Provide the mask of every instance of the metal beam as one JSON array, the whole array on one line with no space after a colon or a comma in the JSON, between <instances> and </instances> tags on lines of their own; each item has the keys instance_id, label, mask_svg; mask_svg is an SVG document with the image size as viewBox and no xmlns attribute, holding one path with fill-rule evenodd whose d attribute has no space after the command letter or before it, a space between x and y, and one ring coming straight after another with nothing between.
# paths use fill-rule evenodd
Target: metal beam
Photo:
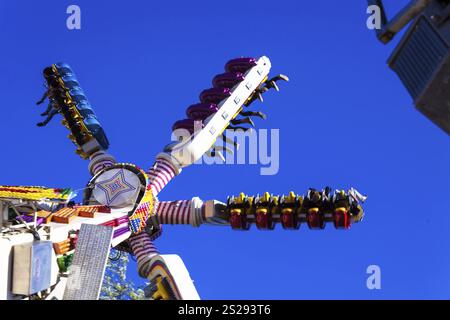
<instances>
[{"instance_id":1,"label":"metal beam","mask_svg":"<svg viewBox=\"0 0 450 320\"><path fill-rule=\"evenodd\" d=\"M379 40L385 44L389 43L393 39L395 35L403 29L408 23L419 15L433 0L413 0L405 7L392 19L388 21L382 0L368 0L369 5L376 5L380 7L381 13L382 26L381 30L377 30L377 36Z\"/></svg>"}]
</instances>

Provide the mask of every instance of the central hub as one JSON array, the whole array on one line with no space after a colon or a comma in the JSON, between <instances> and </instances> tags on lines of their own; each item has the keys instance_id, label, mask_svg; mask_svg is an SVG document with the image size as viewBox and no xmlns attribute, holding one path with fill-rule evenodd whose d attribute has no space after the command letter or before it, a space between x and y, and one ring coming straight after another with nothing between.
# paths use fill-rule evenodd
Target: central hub
<instances>
[{"instance_id":1,"label":"central hub","mask_svg":"<svg viewBox=\"0 0 450 320\"><path fill-rule=\"evenodd\" d=\"M97 178L93 191L93 196L97 202L108 206L117 208L120 207L125 207L136 203L139 193L141 183L135 173L123 168L112 169L104 172Z\"/></svg>"}]
</instances>

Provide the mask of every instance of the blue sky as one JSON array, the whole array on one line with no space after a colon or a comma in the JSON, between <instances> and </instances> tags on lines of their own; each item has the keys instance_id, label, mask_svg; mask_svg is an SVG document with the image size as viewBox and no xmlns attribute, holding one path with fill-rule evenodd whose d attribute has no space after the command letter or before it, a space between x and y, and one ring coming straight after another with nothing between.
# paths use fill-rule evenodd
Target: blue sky
<instances>
[{"instance_id":1,"label":"blue sky","mask_svg":"<svg viewBox=\"0 0 450 320\"><path fill-rule=\"evenodd\" d=\"M414 109L410 96L385 62L396 43L384 47L366 27L366 1L158 1L26 1L0 1L0 93L2 108L0 132L3 139L0 164L1 184L82 188L89 179L86 162L76 156L66 130L55 120L45 130L35 126L42 111L35 106L43 91L42 68L56 62L65 61L73 67L111 142L110 152L120 161L131 162L146 168L151 165L155 156L170 139L170 128L175 121L184 117L185 108L197 101L200 91L209 87L212 76L222 72L224 63L233 57L268 55L273 63L272 73L286 73L292 80L278 93L268 93L260 107L268 116L268 121L257 121L258 128L280 128L280 172L273 176L261 176L258 165L222 166L193 166L184 170L159 196L164 200L188 199L194 196L223 200L242 191L251 194L264 192L285 193L291 190L302 193L310 187L356 188L370 196L365 206L366 218L346 233L329 226L323 232L311 231L303 225L299 231L287 232L278 227L274 232L234 232L230 228L167 226L156 243L162 253L178 253L183 259L203 299L339 299L450 298L450 224L449 183L450 143L447 135ZM71 31L66 28L66 7L71 4L80 5L82 13L82 29ZM366 267L373 264L380 265L382 274L382 290L367 290L366 285ZM386 5L390 16L407 1Z\"/></svg>"}]
</instances>

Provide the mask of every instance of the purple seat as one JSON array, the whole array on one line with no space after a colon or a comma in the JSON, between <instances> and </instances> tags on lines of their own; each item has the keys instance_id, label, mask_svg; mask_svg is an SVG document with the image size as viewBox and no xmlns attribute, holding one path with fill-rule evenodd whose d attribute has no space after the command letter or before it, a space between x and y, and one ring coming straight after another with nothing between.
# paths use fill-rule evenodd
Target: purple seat
<instances>
[{"instance_id":1,"label":"purple seat","mask_svg":"<svg viewBox=\"0 0 450 320\"><path fill-rule=\"evenodd\" d=\"M219 104L219 102L226 98L230 96L231 94L230 90L227 88L213 88L202 91L200 95L200 100L202 103L211 104Z\"/></svg>"},{"instance_id":2,"label":"purple seat","mask_svg":"<svg viewBox=\"0 0 450 320\"><path fill-rule=\"evenodd\" d=\"M230 88L230 89L236 85L240 82L244 80L244 75L241 73L237 73L227 72L229 73L220 74L214 77L212 83L215 88Z\"/></svg>"},{"instance_id":3,"label":"purple seat","mask_svg":"<svg viewBox=\"0 0 450 320\"><path fill-rule=\"evenodd\" d=\"M202 123L201 125L201 121L199 121L191 119L182 119L184 120L180 120L174 123L172 127L172 131L174 131L178 129L183 129L187 130L192 134L194 133L195 127L196 125L201 127L200 128L204 127ZM197 121L197 125L196 123Z\"/></svg>"},{"instance_id":4,"label":"purple seat","mask_svg":"<svg viewBox=\"0 0 450 320\"><path fill-rule=\"evenodd\" d=\"M228 72L244 73L251 68L257 64L257 60L254 58L239 58L228 61L225 66L225 70Z\"/></svg>"},{"instance_id":5,"label":"purple seat","mask_svg":"<svg viewBox=\"0 0 450 320\"><path fill-rule=\"evenodd\" d=\"M186 111L186 115L187 115L189 119L198 120L203 120L218 111L218 109L217 105L213 104L208 104L198 103L200 104L195 104L190 106Z\"/></svg>"}]
</instances>

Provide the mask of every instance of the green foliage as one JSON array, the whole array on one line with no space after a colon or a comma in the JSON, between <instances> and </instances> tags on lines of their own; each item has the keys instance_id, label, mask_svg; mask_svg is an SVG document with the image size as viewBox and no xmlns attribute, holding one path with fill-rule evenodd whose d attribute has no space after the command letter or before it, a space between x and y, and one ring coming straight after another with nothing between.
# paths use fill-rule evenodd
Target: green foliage
<instances>
[{"instance_id":1,"label":"green foliage","mask_svg":"<svg viewBox=\"0 0 450 320\"><path fill-rule=\"evenodd\" d=\"M100 295L100 300L141 300L145 298L144 291L131 280L127 279L126 274L129 258L129 254L118 251L114 249L111 249L110 258L107 265Z\"/></svg>"},{"instance_id":2,"label":"green foliage","mask_svg":"<svg viewBox=\"0 0 450 320\"><path fill-rule=\"evenodd\" d=\"M67 272L68 269L72 263L73 259L74 253L67 254L67 253L57 258L57 262L59 269L60 272Z\"/></svg>"}]
</instances>

